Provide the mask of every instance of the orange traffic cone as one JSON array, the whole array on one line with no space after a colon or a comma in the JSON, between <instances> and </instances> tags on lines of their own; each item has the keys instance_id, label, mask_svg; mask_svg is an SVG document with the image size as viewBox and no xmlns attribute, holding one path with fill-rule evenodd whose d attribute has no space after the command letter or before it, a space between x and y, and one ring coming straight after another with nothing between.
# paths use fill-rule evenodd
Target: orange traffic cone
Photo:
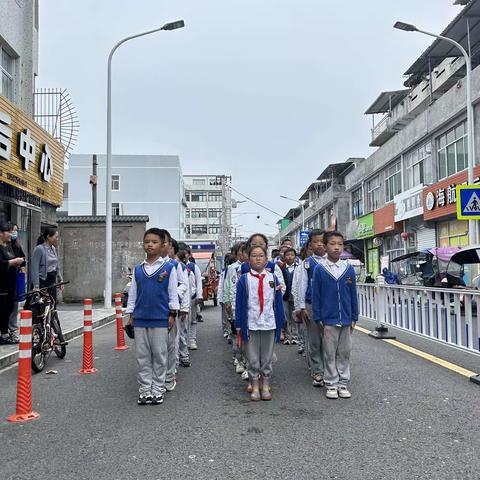
<instances>
[{"instance_id":1,"label":"orange traffic cone","mask_svg":"<svg viewBox=\"0 0 480 480\"><path fill-rule=\"evenodd\" d=\"M25 422L39 418L40 414L32 410L32 384L31 379L32 375L31 370L32 338L32 312L27 310L22 310L20 320L20 338L19 349L18 372L17 388L16 409L16 414L8 417L8 421L13 422Z\"/></svg>"},{"instance_id":2,"label":"orange traffic cone","mask_svg":"<svg viewBox=\"0 0 480 480\"><path fill-rule=\"evenodd\" d=\"M124 350L129 349L125 342L124 332L123 327L123 318L122 307L121 294L117 293L114 298L115 298L116 321L117 335L117 346L113 348L116 350Z\"/></svg>"},{"instance_id":3,"label":"orange traffic cone","mask_svg":"<svg viewBox=\"0 0 480 480\"><path fill-rule=\"evenodd\" d=\"M84 374L92 374L97 372L97 369L94 368L93 351L93 336L92 332L93 324L93 303L92 299L84 299L84 315L83 358L83 368L79 370L79 373Z\"/></svg>"}]
</instances>

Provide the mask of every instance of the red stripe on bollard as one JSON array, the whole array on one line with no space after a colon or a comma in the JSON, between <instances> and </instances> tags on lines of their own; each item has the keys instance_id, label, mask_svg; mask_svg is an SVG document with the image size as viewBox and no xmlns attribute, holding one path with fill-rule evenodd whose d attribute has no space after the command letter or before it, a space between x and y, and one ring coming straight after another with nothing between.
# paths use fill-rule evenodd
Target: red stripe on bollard
<instances>
[{"instance_id":1,"label":"red stripe on bollard","mask_svg":"<svg viewBox=\"0 0 480 480\"><path fill-rule=\"evenodd\" d=\"M31 379L32 375L31 370L32 334L32 312L27 310L21 311L20 326L20 340L19 349L18 372L17 388L16 409L16 414L8 417L8 421L13 422L25 422L39 418L40 414L32 410L32 384Z\"/></svg>"},{"instance_id":2,"label":"red stripe on bollard","mask_svg":"<svg viewBox=\"0 0 480 480\"><path fill-rule=\"evenodd\" d=\"M121 301L121 294L118 293L114 295L115 300L116 318L117 340L117 345L113 348L116 350L124 350L129 349L125 342L124 332L123 327L123 317Z\"/></svg>"},{"instance_id":3,"label":"red stripe on bollard","mask_svg":"<svg viewBox=\"0 0 480 480\"><path fill-rule=\"evenodd\" d=\"M84 324L83 347L83 367L79 371L79 373L84 374L92 374L97 372L97 369L94 368L93 349L93 336L92 329L93 319L92 317L93 313L92 309L93 301L90 299L84 299Z\"/></svg>"}]
</instances>

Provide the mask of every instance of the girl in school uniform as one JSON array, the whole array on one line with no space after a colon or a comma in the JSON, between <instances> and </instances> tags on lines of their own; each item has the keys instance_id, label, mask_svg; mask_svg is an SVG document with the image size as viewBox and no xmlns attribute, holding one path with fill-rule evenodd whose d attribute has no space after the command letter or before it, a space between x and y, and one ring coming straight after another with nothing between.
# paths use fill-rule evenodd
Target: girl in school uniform
<instances>
[{"instance_id":1,"label":"girl in school uniform","mask_svg":"<svg viewBox=\"0 0 480 480\"><path fill-rule=\"evenodd\" d=\"M236 299L235 324L238 334L244 343L247 360L247 369L251 385L250 401L264 400L271 400L270 381L272 370L273 349L275 341L279 342L281 332L284 322L283 296L281 288L275 274L266 269L268 257L267 250L262 246L252 245L248 252L248 258L251 268L249 272L242 274L237 284ZM260 391L260 380L262 380L262 387Z\"/></svg>"}]
</instances>

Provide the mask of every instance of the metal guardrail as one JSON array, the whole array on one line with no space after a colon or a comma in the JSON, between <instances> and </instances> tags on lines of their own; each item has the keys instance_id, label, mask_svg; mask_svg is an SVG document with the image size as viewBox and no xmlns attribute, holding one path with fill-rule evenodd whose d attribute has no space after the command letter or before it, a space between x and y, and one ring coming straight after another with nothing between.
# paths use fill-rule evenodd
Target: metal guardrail
<instances>
[{"instance_id":1,"label":"metal guardrail","mask_svg":"<svg viewBox=\"0 0 480 480\"><path fill-rule=\"evenodd\" d=\"M382 285L357 283L360 316L388 326L389 325L475 353L480 354L480 291L469 289L450 289L392 285Z\"/></svg>"}]
</instances>

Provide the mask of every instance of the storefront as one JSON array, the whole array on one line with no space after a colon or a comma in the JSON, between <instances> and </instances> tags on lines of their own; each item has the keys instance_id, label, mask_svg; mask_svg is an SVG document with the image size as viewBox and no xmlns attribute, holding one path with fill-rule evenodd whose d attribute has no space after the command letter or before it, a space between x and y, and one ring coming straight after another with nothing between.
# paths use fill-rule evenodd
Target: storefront
<instances>
[{"instance_id":1,"label":"storefront","mask_svg":"<svg viewBox=\"0 0 480 480\"><path fill-rule=\"evenodd\" d=\"M0 95L0 220L16 223L19 228L19 237L25 252L31 252L43 226L56 224L56 209L61 205L63 197L64 151L62 145L25 114Z\"/></svg>"},{"instance_id":2,"label":"storefront","mask_svg":"<svg viewBox=\"0 0 480 480\"><path fill-rule=\"evenodd\" d=\"M435 226L436 232L437 246L443 247L454 246L465 246L469 244L468 221L457 220L456 215L456 185L467 184L467 172L465 171L443 180L423 190L424 206L424 222L431 222ZM476 167L474 171L474 177L478 178L480 174L480 167Z\"/></svg>"},{"instance_id":3,"label":"storefront","mask_svg":"<svg viewBox=\"0 0 480 480\"><path fill-rule=\"evenodd\" d=\"M374 214L371 213L358 218L357 223L356 235L355 236L357 240L365 240L365 255L366 271L374 278L379 274L379 252L378 247L374 244L373 239L375 234L374 227Z\"/></svg>"},{"instance_id":4,"label":"storefront","mask_svg":"<svg viewBox=\"0 0 480 480\"><path fill-rule=\"evenodd\" d=\"M375 211L374 215L375 237L374 241L380 248L380 263L382 268L389 268L389 264L391 260L405 253L406 247L406 243L407 238L402 239L403 226L403 222L395 222L395 205L392 203L380 209Z\"/></svg>"}]
</instances>

